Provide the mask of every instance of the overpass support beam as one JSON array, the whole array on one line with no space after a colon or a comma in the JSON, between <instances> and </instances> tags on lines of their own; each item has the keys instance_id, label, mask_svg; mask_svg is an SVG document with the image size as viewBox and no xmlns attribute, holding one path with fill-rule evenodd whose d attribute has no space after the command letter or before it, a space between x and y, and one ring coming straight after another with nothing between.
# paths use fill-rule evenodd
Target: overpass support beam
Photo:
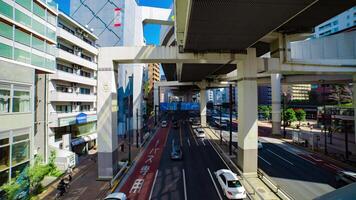
<instances>
[{"instance_id":1,"label":"overpass support beam","mask_svg":"<svg viewBox=\"0 0 356 200\"><path fill-rule=\"evenodd\" d=\"M354 116L354 124L355 140L356 142L356 74L353 74L353 89L352 87L353 100Z\"/></svg>"},{"instance_id":2,"label":"overpass support beam","mask_svg":"<svg viewBox=\"0 0 356 200\"><path fill-rule=\"evenodd\" d=\"M272 134L276 135L280 135L281 133L281 74L271 74L271 79L272 99L272 103L271 101L272 107Z\"/></svg>"},{"instance_id":3,"label":"overpass support beam","mask_svg":"<svg viewBox=\"0 0 356 200\"><path fill-rule=\"evenodd\" d=\"M207 121L206 116L206 110L207 112L206 103L207 105L206 98L206 89L205 87L201 87L200 90L200 111L201 125L202 127L206 127L207 126L206 119Z\"/></svg>"},{"instance_id":4,"label":"overpass support beam","mask_svg":"<svg viewBox=\"0 0 356 200\"><path fill-rule=\"evenodd\" d=\"M117 113L118 109L117 100L117 73L115 73L114 65L111 60L106 62L103 59L99 59L98 72L98 88L97 103L98 117L97 126L98 136L97 140L98 144L98 179L105 180L109 180L113 178L118 171L118 148L117 125Z\"/></svg>"},{"instance_id":5,"label":"overpass support beam","mask_svg":"<svg viewBox=\"0 0 356 200\"><path fill-rule=\"evenodd\" d=\"M251 48L247 50L248 55L246 59L240 63L237 64L238 75L237 79L238 83L238 114L239 118L238 137L238 165L244 174L251 176L257 176L257 152L258 154L257 145L257 139L258 131L257 120L258 122L257 113L257 65L256 50Z\"/></svg>"}]
</instances>

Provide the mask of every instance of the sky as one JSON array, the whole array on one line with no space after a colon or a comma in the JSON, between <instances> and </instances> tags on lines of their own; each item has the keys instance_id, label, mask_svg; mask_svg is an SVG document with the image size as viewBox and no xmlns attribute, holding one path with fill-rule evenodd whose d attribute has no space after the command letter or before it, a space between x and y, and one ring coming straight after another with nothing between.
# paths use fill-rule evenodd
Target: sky
<instances>
[{"instance_id":1,"label":"sky","mask_svg":"<svg viewBox=\"0 0 356 200\"><path fill-rule=\"evenodd\" d=\"M160 26L161 25L157 25L150 24L144 26L144 38L146 39L146 43L149 45L157 45L159 44ZM173 0L135 0L137 1L139 5L146 6L158 7L163 8L170 8L171 4L172 4ZM70 9L70 0L55 0L59 5L59 9L69 15ZM114 1L118 1L120 0L116 0Z\"/></svg>"}]
</instances>

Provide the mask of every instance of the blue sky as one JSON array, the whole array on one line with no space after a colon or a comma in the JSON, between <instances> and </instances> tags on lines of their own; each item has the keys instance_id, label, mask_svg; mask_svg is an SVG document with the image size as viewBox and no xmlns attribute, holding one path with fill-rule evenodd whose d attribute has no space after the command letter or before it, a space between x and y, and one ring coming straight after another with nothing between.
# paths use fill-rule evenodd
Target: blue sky
<instances>
[{"instance_id":1,"label":"blue sky","mask_svg":"<svg viewBox=\"0 0 356 200\"><path fill-rule=\"evenodd\" d=\"M149 25L145 25L144 30L144 35L147 44L156 45L159 43L160 25L156 25L150 24ZM146 6L158 7L163 8L170 8L171 5L173 0L135 0L137 1L139 5ZM66 13L69 14L70 6L70 0L55 0L59 5L60 10L61 10Z\"/></svg>"}]
</instances>

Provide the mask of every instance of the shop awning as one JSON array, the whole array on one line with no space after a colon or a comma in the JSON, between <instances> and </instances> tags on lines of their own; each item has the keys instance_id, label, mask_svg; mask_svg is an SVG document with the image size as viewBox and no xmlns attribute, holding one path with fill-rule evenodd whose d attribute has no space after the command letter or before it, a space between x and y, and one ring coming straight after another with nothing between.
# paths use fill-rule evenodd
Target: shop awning
<instances>
[{"instance_id":1,"label":"shop awning","mask_svg":"<svg viewBox=\"0 0 356 200\"><path fill-rule=\"evenodd\" d=\"M95 140L97 137L97 133L93 133L93 134L82 136L78 138L72 140L71 144L73 145L71 146L74 146L87 142Z\"/></svg>"}]
</instances>

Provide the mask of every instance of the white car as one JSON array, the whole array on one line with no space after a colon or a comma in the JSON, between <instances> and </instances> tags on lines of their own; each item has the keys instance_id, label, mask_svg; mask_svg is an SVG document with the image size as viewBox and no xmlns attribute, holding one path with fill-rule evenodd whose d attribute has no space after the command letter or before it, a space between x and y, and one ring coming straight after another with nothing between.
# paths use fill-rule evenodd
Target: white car
<instances>
[{"instance_id":1,"label":"white car","mask_svg":"<svg viewBox=\"0 0 356 200\"><path fill-rule=\"evenodd\" d=\"M237 175L230 170L226 169L221 169L215 172L216 178L217 178L220 185L221 186L225 196L229 199L242 199L246 198L246 191L238 179Z\"/></svg>"},{"instance_id":2,"label":"white car","mask_svg":"<svg viewBox=\"0 0 356 200\"><path fill-rule=\"evenodd\" d=\"M120 192L116 192L111 194L110 194L103 200L127 200L127 198L125 194Z\"/></svg>"},{"instance_id":3,"label":"white car","mask_svg":"<svg viewBox=\"0 0 356 200\"><path fill-rule=\"evenodd\" d=\"M193 129L200 128L201 128L201 124L197 122L193 122L192 127Z\"/></svg>"},{"instance_id":4,"label":"white car","mask_svg":"<svg viewBox=\"0 0 356 200\"><path fill-rule=\"evenodd\" d=\"M263 146L260 140L258 140L258 149L262 149L263 147Z\"/></svg>"},{"instance_id":5,"label":"white car","mask_svg":"<svg viewBox=\"0 0 356 200\"><path fill-rule=\"evenodd\" d=\"M195 130L194 128L194 133L195 133L197 138L205 138L205 133L203 129L201 128L196 128Z\"/></svg>"},{"instance_id":6,"label":"white car","mask_svg":"<svg viewBox=\"0 0 356 200\"><path fill-rule=\"evenodd\" d=\"M163 128L167 127L168 123L167 125L167 121L162 121L161 124L162 129Z\"/></svg>"}]
</instances>

